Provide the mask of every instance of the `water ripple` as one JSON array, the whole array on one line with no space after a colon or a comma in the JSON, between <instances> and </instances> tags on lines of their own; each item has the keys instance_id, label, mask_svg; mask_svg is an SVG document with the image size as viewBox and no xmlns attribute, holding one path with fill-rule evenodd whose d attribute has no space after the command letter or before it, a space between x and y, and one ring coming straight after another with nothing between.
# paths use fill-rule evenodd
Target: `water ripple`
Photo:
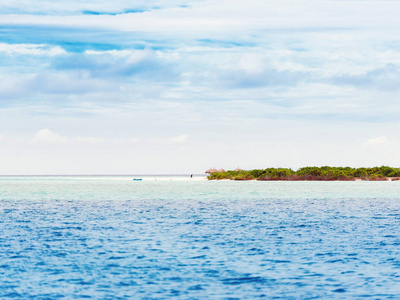
<instances>
[{"instance_id":1,"label":"water ripple","mask_svg":"<svg viewBox=\"0 0 400 300\"><path fill-rule=\"evenodd\" d=\"M400 213L399 185L384 183L291 183L179 182L145 183L132 185L130 181L115 181L111 184L97 180L91 181L2 180L0 207L0 299L171 299L251 299L256 298L279 299L341 299L378 298L397 299L400 294Z\"/></svg>"}]
</instances>

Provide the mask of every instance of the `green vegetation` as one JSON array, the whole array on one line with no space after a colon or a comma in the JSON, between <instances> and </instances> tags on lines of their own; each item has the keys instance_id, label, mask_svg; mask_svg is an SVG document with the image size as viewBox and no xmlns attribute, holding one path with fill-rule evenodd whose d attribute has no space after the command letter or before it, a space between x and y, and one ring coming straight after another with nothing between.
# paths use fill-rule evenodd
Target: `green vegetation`
<instances>
[{"instance_id":1,"label":"green vegetation","mask_svg":"<svg viewBox=\"0 0 400 300\"><path fill-rule=\"evenodd\" d=\"M211 173L208 177L209 180L219 180L223 179L238 180L288 180L292 181L299 180L308 180L331 181L337 180L348 181L359 179L366 180L386 180L390 177L395 177L395 180L399 180L400 174L400 168L393 168L386 166L367 168L335 167L324 166L322 167L303 167L296 171L285 168L277 168L257 169L245 171L231 171Z\"/></svg>"}]
</instances>

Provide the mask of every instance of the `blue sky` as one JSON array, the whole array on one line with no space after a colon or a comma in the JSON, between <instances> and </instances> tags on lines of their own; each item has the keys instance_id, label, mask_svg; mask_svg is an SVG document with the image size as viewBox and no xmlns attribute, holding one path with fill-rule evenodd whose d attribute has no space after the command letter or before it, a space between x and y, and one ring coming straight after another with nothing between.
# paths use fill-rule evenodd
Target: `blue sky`
<instances>
[{"instance_id":1,"label":"blue sky","mask_svg":"<svg viewBox=\"0 0 400 300\"><path fill-rule=\"evenodd\" d=\"M399 1L274 1L268 0L232 1L100 1L0 1L0 174L114 174L201 173L210 167L236 168L297 167L308 165L340 165L345 166L400 165L399 115L400 111L400 72Z\"/></svg>"}]
</instances>

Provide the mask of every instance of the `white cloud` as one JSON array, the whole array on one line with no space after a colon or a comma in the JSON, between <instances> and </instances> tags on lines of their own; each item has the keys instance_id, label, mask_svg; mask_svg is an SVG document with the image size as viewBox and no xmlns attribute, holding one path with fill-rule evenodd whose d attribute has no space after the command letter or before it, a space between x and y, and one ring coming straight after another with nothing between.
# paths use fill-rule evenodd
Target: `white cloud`
<instances>
[{"instance_id":1,"label":"white cloud","mask_svg":"<svg viewBox=\"0 0 400 300\"><path fill-rule=\"evenodd\" d=\"M31 13L43 15L44 14L76 14L93 12L94 13L111 13L134 12L139 12L154 9L160 9L188 4L189 0L171 0L167 1L161 0L154 0L150 1L146 0L115 0L111 2L106 0L88 0L84 1L76 0L71 0L67 2L60 0L36 0L33 2L29 0L20 0L16 1L4 0L0 0L0 10L3 11L12 13L27 14ZM191 3L198 0L190 0L190 4Z\"/></svg>"},{"instance_id":2,"label":"white cloud","mask_svg":"<svg viewBox=\"0 0 400 300\"><path fill-rule=\"evenodd\" d=\"M172 137L168 140L173 143L182 143L186 141L188 137L188 134L185 134L181 135L173 137Z\"/></svg>"},{"instance_id":3,"label":"white cloud","mask_svg":"<svg viewBox=\"0 0 400 300\"><path fill-rule=\"evenodd\" d=\"M367 140L365 144L365 145L370 146L379 146L386 145L390 143L386 136L379 136L381 137L372 138Z\"/></svg>"},{"instance_id":4,"label":"white cloud","mask_svg":"<svg viewBox=\"0 0 400 300\"><path fill-rule=\"evenodd\" d=\"M146 79L146 81L152 80L157 81L168 81L177 79L178 72L170 66L166 58L159 55L157 51L153 51L148 49L142 50L124 50L120 51L116 50L108 51L86 51L83 53L72 53L66 57L61 58L54 61L51 67L55 70L60 72L65 71L72 71L79 72L87 77L98 77L96 78L106 77L111 78L116 81L121 82L121 78L127 78L137 76L139 80Z\"/></svg>"},{"instance_id":5,"label":"white cloud","mask_svg":"<svg viewBox=\"0 0 400 300\"><path fill-rule=\"evenodd\" d=\"M104 143L107 140L103 138L91 137L78 137L68 138L64 136L62 136L49 130L49 129L45 128L38 131L32 141L35 143L54 144L77 144L88 145L92 144L93 145L100 144Z\"/></svg>"},{"instance_id":6,"label":"white cloud","mask_svg":"<svg viewBox=\"0 0 400 300\"><path fill-rule=\"evenodd\" d=\"M184 135L174 136L168 138L160 136L149 136L145 138L141 138L140 141L141 141L140 145L152 146L157 145L167 145L172 146L176 144L181 144L187 141L187 140L189 136L188 134L182 134Z\"/></svg>"},{"instance_id":7,"label":"white cloud","mask_svg":"<svg viewBox=\"0 0 400 300\"><path fill-rule=\"evenodd\" d=\"M47 56L52 56L63 55L67 53L62 47L58 46L53 46L42 44L14 44L0 43L0 53L4 53L7 55L24 55Z\"/></svg>"},{"instance_id":8,"label":"white cloud","mask_svg":"<svg viewBox=\"0 0 400 300\"><path fill-rule=\"evenodd\" d=\"M78 138L73 138L72 141L75 141L82 144L101 144L105 142L106 140L104 138L88 137L76 137Z\"/></svg>"},{"instance_id":9,"label":"white cloud","mask_svg":"<svg viewBox=\"0 0 400 300\"><path fill-rule=\"evenodd\" d=\"M68 4L59 2L55 5L47 1L41 1L43 5L30 1L33 5L26 4L25 12L34 12L33 7L41 11L52 11L60 15L36 16L3 15L0 22L4 24L31 24L113 28L121 30L148 32L169 32L191 34L198 34L204 32L226 33L230 29L232 34L257 29L262 30L274 28L341 28L391 28L395 29L399 24L398 12L400 7L399 1L324 1L302 0L251 0L247 1L237 0L225 0L217 1L207 0L193 3L188 7L176 7L177 1L169 8L155 10L139 14L124 14L115 16L103 15L64 16L74 12L78 13L82 10L87 9L94 11L120 11L132 4L128 1L86 3L78 2ZM8 11L4 4L0 8L4 12ZM22 8L17 11L24 11Z\"/></svg>"},{"instance_id":10,"label":"white cloud","mask_svg":"<svg viewBox=\"0 0 400 300\"><path fill-rule=\"evenodd\" d=\"M137 0L133 1L129 0L116 0L111 2L104 0L87 0L83 1L77 0L71 0L67 2L62 0L37 0L33 1L29 0L20 0L16 1L10 0L0 0L0 11L5 13L24 14L37 14L41 15L50 14L60 14L64 15L73 14L90 13L120 13L126 11L133 11L148 10L154 8L161 8L177 6L187 3L187 0L168 0L170 1L156 0L149 1L145 0Z\"/></svg>"},{"instance_id":11,"label":"white cloud","mask_svg":"<svg viewBox=\"0 0 400 300\"><path fill-rule=\"evenodd\" d=\"M85 54L90 55L97 55L101 56L104 55L119 56L121 57L133 55L138 51L130 50L115 50L115 49L113 50L102 51L96 50L88 50L84 51Z\"/></svg>"},{"instance_id":12,"label":"white cloud","mask_svg":"<svg viewBox=\"0 0 400 300\"><path fill-rule=\"evenodd\" d=\"M142 139L141 137L134 137L132 138L123 138L113 139L112 142L116 144L123 145L125 144L130 145L139 143Z\"/></svg>"},{"instance_id":13,"label":"white cloud","mask_svg":"<svg viewBox=\"0 0 400 300\"><path fill-rule=\"evenodd\" d=\"M239 59L238 64L238 68L242 71L248 73L261 74L264 70L266 66L264 60L266 58L262 55L258 53L249 53L244 55Z\"/></svg>"},{"instance_id":14,"label":"white cloud","mask_svg":"<svg viewBox=\"0 0 400 300\"><path fill-rule=\"evenodd\" d=\"M46 128L44 129L42 129L37 132L33 140L33 142L38 143L57 144L63 144L67 143L68 140L67 137L63 137L53 132Z\"/></svg>"}]
</instances>

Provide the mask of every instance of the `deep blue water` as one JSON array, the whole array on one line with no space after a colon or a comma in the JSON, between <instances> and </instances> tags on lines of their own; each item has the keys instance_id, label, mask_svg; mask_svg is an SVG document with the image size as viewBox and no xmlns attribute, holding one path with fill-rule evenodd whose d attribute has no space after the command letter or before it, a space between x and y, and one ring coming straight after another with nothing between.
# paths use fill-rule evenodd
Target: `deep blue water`
<instances>
[{"instance_id":1,"label":"deep blue water","mask_svg":"<svg viewBox=\"0 0 400 300\"><path fill-rule=\"evenodd\" d=\"M255 299L361 299L400 299L400 182L246 182L187 180L156 180L148 178L139 183L123 177L56 177L0 177L0 299Z\"/></svg>"}]
</instances>

